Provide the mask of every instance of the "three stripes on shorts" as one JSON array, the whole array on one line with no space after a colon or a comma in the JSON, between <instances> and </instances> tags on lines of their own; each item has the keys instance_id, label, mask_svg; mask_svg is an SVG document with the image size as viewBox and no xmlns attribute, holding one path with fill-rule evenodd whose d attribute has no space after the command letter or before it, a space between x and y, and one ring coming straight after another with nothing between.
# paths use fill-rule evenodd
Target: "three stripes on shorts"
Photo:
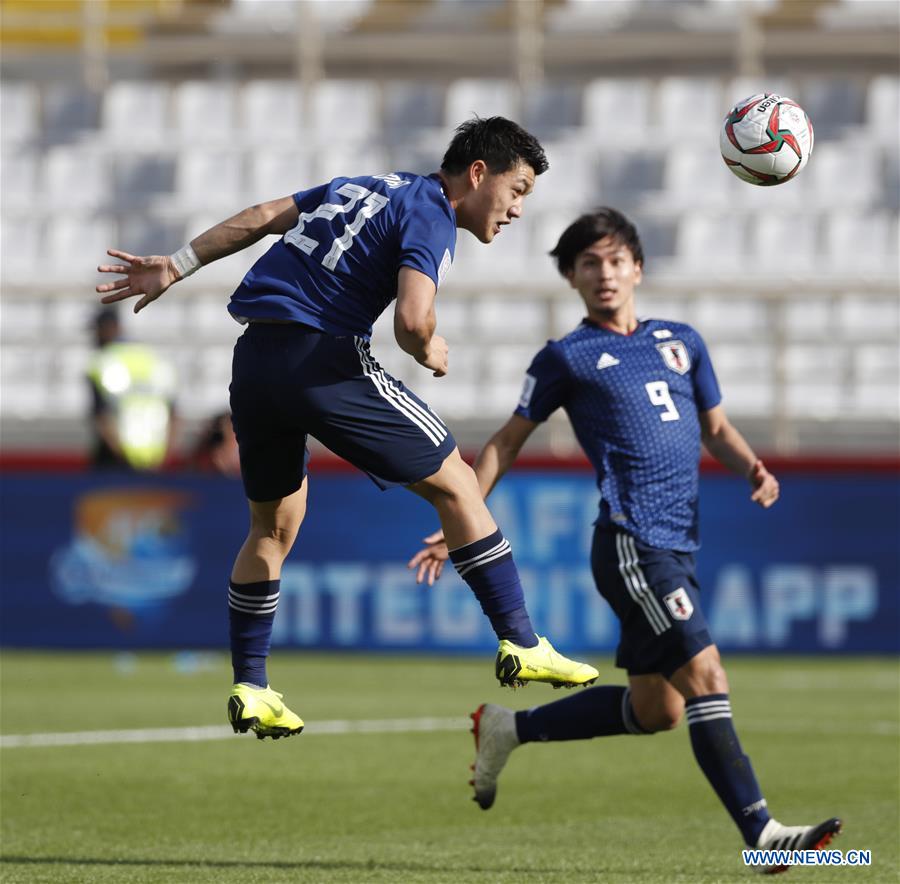
<instances>
[{"instance_id":1,"label":"three stripes on shorts","mask_svg":"<svg viewBox=\"0 0 900 884\"><path fill-rule=\"evenodd\" d=\"M397 386L395 381L387 374L370 353L368 342L360 337L354 337L355 345L360 358L363 374L371 380L379 394L398 411L420 428L436 447L439 447L448 434L447 428L436 415Z\"/></svg>"},{"instance_id":2,"label":"three stripes on shorts","mask_svg":"<svg viewBox=\"0 0 900 884\"><path fill-rule=\"evenodd\" d=\"M640 606L656 635L660 635L670 628L671 624L662 604L650 588L639 564L639 555L635 545L634 538L627 534L616 533L616 546L618 562L618 568L628 592L634 602Z\"/></svg>"}]
</instances>

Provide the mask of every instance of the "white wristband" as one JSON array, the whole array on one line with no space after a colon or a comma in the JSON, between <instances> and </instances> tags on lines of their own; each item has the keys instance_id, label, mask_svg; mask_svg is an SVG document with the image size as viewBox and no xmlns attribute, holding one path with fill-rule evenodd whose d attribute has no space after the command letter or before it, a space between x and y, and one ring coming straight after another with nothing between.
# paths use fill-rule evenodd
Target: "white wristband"
<instances>
[{"instance_id":1,"label":"white wristband","mask_svg":"<svg viewBox=\"0 0 900 884\"><path fill-rule=\"evenodd\" d=\"M202 265L192 246L189 244L183 247L173 254L170 257L180 277L185 278L198 270Z\"/></svg>"}]
</instances>

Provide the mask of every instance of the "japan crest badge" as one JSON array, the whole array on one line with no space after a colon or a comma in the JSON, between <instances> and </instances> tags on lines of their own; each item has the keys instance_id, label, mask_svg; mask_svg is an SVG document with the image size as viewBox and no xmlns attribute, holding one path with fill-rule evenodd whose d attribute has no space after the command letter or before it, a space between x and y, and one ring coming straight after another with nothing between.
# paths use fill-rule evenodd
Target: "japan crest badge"
<instances>
[{"instance_id":1,"label":"japan crest badge","mask_svg":"<svg viewBox=\"0 0 900 884\"><path fill-rule=\"evenodd\" d=\"M683 587L678 587L676 590L664 596L663 599L673 618L677 620L688 620L691 616L694 609L691 601Z\"/></svg>"},{"instance_id":2,"label":"japan crest badge","mask_svg":"<svg viewBox=\"0 0 900 884\"><path fill-rule=\"evenodd\" d=\"M683 342L676 340L659 343L656 346L662 357L667 367L671 370L681 375L687 374L691 366L689 354L686 347Z\"/></svg>"}]
</instances>

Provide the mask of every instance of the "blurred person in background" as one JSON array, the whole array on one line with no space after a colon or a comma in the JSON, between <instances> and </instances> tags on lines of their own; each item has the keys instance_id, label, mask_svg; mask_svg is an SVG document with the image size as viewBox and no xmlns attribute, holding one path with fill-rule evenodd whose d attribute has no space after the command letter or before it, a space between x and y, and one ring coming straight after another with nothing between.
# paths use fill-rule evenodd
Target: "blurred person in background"
<instances>
[{"instance_id":1,"label":"blurred person in background","mask_svg":"<svg viewBox=\"0 0 900 884\"><path fill-rule=\"evenodd\" d=\"M92 439L90 462L93 469L112 469L146 471L160 468L171 454L176 430L176 418L174 400L176 379L173 367L150 347L124 340L116 308L106 307L97 312L92 323L95 349L90 358L87 377L91 393L91 423Z\"/></svg>"},{"instance_id":2,"label":"blurred person in background","mask_svg":"<svg viewBox=\"0 0 900 884\"><path fill-rule=\"evenodd\" d=\"M485 703L473 715L475 737L474 798L485 811L494 804L498 776L513 750L524 743L581 739L622 734L650 734L675 728L686 714L695 759L749 846L767 849L819 849L842 827L835 817L815 826L784 826L773 819L733 725L727 679L701 607L693 554L699 547L698 500L701 442L719 463L749 481L751 500L766 509L778 500L779 484L726 416L709 354L700 335L686 323L637 318L633 296L643 274L643 249L636 229L618 210L603 208L578 218L563 233L552 253L559 271L584 302L587 316L573 332L546 345L532 360L516 412L478 454L474 469L485 498L508 470L533 431L559 407L565 408L582 448L596 470L601 497L590 561L598 589L622 624L615 665L628 671L629 686L598 686L557 702L519 712ZM439 577L449 553L439 532L409 563L430 586Z\"/></svg>"},{"instance_id":3,"label":"blurred person in background","mask_svg":"<svg viewBox=\"0 0 900 884\"><path fill-rule=\"evenodd\" d=\"M142 257L111 249L108 253L123 262L97 268L122 277L97 287L106 303L137 296L136 313L203 265L248 247L270 233L280 238L250 269L232 296L229 312L248 327L235 345L230 402L252 524L233 567L228 594L234 684L226 707L234 731L278 738L301 732L304 723L269 686L266 670L282 568L306 513L308 434L368 474L379 487L405 486L435 506L457 570L476 595L499 640L494 674L504 686L536 681L572 686L589 683L599 675L593 667L565 658L533 630L511 549L487 509L472 469L463 461L448 428L425 403L377 364L368 347L374 321L395 300L394 331L398 346L439 377L448 372L448 343L436 332L435 301L438 287L452 264L458 227L487 244L522 213L523 202L549 164L539 142L511 120L474 118L458 127L436 174L420 175L406 172L338 178L311 189L251 207L203 233L173 255Z\"/></svg>"},{"instance_id":4,"label":"blurred person in background","mask_svg":"<svg viewBox=\"0 0 900 884\"><path fill-rule=\"evenodd\" d=\"M239 451L229 412L220 412L209 419L201 430L191 458L191 463L194 468L204 472L214 472L231 477L240 477Z\"/></svg>"}]
</instances>

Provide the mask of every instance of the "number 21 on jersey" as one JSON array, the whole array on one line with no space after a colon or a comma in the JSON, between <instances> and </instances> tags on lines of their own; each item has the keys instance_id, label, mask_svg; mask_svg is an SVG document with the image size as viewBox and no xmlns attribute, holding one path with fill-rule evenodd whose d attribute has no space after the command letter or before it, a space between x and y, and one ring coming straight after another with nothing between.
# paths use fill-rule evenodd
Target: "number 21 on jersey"
<instances>
[{"instance_id":1,"label":"number 21 on jersey","mask_svg":"<svg viewBox=\"0 0 900 884\"><path fill-rule=\"evenodd\" d=\"M343 252L352 246L354 237L358 234L368 219L383 209L390 202L387 197L356 184L348 182L335 190L339 195L349 198L346 204L324 203L312 212L302 213L295 227L284 235L284 241L294 245L309 255L320 245L319 241L303 233L306 224L316 219L332 220L339 214L346 214L355 207L360 201L364 201L354 220L345 226L343 234L334 239L328 252L321 263L330 270L334 270Z\"/></svg>"},{"instance_id":2,"label":"number 21 on jersey","mask_svg":"<svg viewBox=\"0 0 900 884\"><path fill-rule=\"evenodd\" d=\"M652 405L665 408L659 415L660 419L664 422L672 421L680 419L680 415L671 396L667 382L663 381L646 382L645 387Z\"/></svg>"}]
</instances>

